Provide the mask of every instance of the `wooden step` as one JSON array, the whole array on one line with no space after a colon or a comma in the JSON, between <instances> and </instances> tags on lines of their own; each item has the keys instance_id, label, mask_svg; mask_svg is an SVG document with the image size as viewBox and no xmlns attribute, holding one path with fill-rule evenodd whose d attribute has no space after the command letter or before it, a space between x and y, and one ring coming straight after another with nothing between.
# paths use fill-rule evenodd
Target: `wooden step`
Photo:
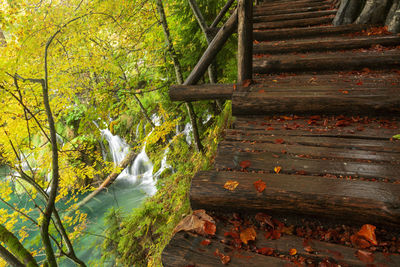
<instances>
[{"instance_id":1,"label":"wooden step","mask_svg":"<svg viewBox=\"0 0 400 267\"><path fill-rule=\"evenodd\" d=\"M350 33L359 32L370 27L367 25L349 24L351 25L329 26L319 26L307 28L299 28L277 29L264 31L260 30L253 31L253 36L254 40L261 41L286 40L296 38L303 38L315 36L319 36L319 37L332 35L336 35Z\"/></svg>"},{"instance_id":2,"label":"wooden step","mask_svg":"<svg viewBox=\"0 0 400 267\"><path fill-rule=\"evenodd\" d=\"M162 262L165 267L169 266L173 267L180 266L202 266L206 267L221 266L226 266L221 261L216 252L216 250L231 258L227 266L305 266L300 264L301 259L307 262L309 266L339 266L334 264L338 264L341 266L348 266L365 267L367 263L360 260L357 256L358 249L343 245L319 241L314 239L305 238L279 232L282 231L277 225L275 230L282 236L277 239L266 238L265 234L271 231L269 225L267 229L252 216L244 216L243 219L227 215L213 215L216 222L216 232L214 236L201 236L193 233L185 232L178 232L164 250L162 256ZM379 252L373 252L371 265L393 267L400 265L400 255L391 255ZM250 245L246 245L238 238L240 233L247 228L254 228L255 234L255 241L249 241ZM246 225L238 225L241 221L254 222ZM290 256L290 250L296 249L296 255ZM268 251L269 256L261 254L263 250ZM279 225L279 221L274 221Z\"/></svg>"},{"instance_id":3,"label":"wooden step","mask_svg":"<svg viewBox=\"0 0 400 267\"><path fill-rule=\"evenodd\" d=\"M304 175L243 172L237 171L204 171L196 174L192 181L190 194L191 204L194 209L201 208L212 210L227 211L231 210L248 212L253 211L264 211L274 214L292 214L312 216L318 218L325 217L345 220L347 223L356 222L399 227L400 217L400 185L356 180L350 180ZM234 192L223 188L227 181L234 181L239 183ZM263 181L266 185L266 189L261 193L256 191L254 183L259 180ZM253 158L244 158L239 157L234 160L249 160L254 165Z\"/></svg>"},{"instance_id":4,"label":"wooden step","mask_svg":"<svg viewBox=\"0 0 400 267\"><path fill-rule=\"evenodd\" d=\"M234 92L232 97L233 103L233 114L238 115L270 115L289 114L308 115L313 114L338 115L342 114L355 115L400 115L400 89L395 87L387 88L375 88L352 90L339 89L335 86L332 86L332 90L321 90L317 88L274 88L274 90L266 89L267 91L261 89L261 92Z\"/></svg>"},{"instance_id":5,"label":"wooden step","mask_svg":"<svg viewBox=\"0 0 400 267\"><path fill-rule=\"evenodd\" d=\"M328 1L320 0L309 0L305 1L299 1L287 2L271 4L262 5L254 7L254 14L262 14L263 11L276 10L282 10L296 8L318 7L322 7L330 3L326 2Z\"/></svg>"},{"instance_id":6,"label":"wooden step","mask_svg":"<svg viewBox=\"0 0 400 267\"><path fill-rule=\"evenodd\" d=\"M392 50L384 51L364 51L359 52L355 51L331 53L315 53L274 56L254 59L253 64L253 71L260 74L267 73L295 72L334 71L360 70L364 68L377 69L385 69L398 68L400 65L400 52L397 48Z\"/></svg>"},{"instance_id":7,"label":"wooden step","mask_svg":"<svg viewBox=\"0 0 400 267\"><path fill-rule=\"evenodd\" d=\"M317 38L301 40L294 40L282 41L271 43L262 43L254 44L253 51L254 54L268 54L291 53L295 52L300 53L304 52L321 51L348 50L360 48L369 48L375 45L386 46L395 46L400 45L400 36L396 35L385 35L381 36L356 36L352 37L344 36L337 36L329 38Z\"/></svg>"},{"instance_id":8,"label":"wooden step","mask_svg":"<svg viewBox=\"0 0 400 267\"><path fill-rule=\"evenodd\" d=\"M320 6L310 7L306 7L290 8L277 10L273 9L257 10L256 8L253 13L255 21L259 17L265 17L270 16L281 15L299 13L310 12L327 10L331 10L331 6L329 5L322 5Z\"/></svg>"},{"instance_id":9,"label":"wooden step","mask_svg":"<svg viewBox=\"0 0 400 267\"><path fill-rule=\"evenodd\" d=\"M298 13L284 14L274 15L258 16L253 19L253 23L265 22L280 21L287 20L300 19L313 18L326 16L331 15L335 15L337 11L338 10L324 10L320 11L304 12Z\"/></svg>"},{"instance_id":10,"label":"wooden step","mask_svg":"<svg viewBox=\"0 0 400 267\"><path fill-rule=\"evenodd\" d=\"M253 29L256 30L277 29L285 28L298 27L307 27L311 26L325 24L331 24L334 18L334 15L328 15L328 16L312 18L298 19L279 21L254 23L253 25Z\"/></svg>"}]
</instances>

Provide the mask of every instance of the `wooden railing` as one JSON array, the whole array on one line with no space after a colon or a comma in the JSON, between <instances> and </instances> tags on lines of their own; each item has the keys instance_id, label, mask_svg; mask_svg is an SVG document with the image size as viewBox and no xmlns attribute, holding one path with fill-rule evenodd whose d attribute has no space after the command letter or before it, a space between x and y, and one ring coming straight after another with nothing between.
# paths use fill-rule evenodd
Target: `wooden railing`
<instances>
[{"instance_id":1,"label":"wooden railing","mask_svg":"<svg viewBox=\"0 0 400 267\"><path fill-rule=\"evenodd\" d=\"M224 45L230 36L237 30L238 34L238 83L239 83L252 78L252 53L253 39L252 18L253 0L238 0L238 6L227 21L218 31L201 58L185 81L183 85L195 85L199 81ZM214 28L217 25L233 3L235 1L229 0L212 24L210 28Z\"/></svg>"}]
</instances>

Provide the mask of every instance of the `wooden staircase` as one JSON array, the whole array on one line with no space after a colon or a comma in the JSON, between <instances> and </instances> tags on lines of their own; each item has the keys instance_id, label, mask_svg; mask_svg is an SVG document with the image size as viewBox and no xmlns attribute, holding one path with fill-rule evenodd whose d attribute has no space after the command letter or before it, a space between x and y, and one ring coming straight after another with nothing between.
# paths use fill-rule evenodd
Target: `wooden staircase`
<instances>
[{"instance_id":1,"label":"wooden staircase","mask_svg":"<svg viewBox=\"0 0 400 267\"><path fill-rule=\"evenodd\" d=\"M336 11L328 0L272 0L254 8L253 81L239 86L223 85L174 86L169 92L173 100L197 100L211 98L232 99L233 115L237 118L233 129L226 130L224 141L219 144L214 170L198 172L191 182L190 201L193 209L204 209L214 218L217 228L215 235L203 236L187 232L178 232L163 252L163 266L223 266L223 257L229 256L228 266L368 266L400 266L400 148L400 141L391 137L400 133L400 48L400 36L391 34L379 28L365 25L350 25L334 27L330 25ZM371 246L360 246L352 237L364 223L377 226L378 243ZM240 235L251 227L253 239L246 244ZM225 188L228 181L238 184L232 191ZM255 188L261 183L267 187L263 190Z\"/></svg>"}]
</instances>

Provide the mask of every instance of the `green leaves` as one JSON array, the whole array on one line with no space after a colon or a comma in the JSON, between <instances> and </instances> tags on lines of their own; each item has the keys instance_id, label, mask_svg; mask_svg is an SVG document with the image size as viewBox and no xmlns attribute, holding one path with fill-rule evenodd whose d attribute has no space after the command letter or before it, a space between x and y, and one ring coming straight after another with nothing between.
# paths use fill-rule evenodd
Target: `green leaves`
<instances>
[{"instance_id":1,"label":"green leaves","mask_svg":"<svg viewBox=\"0 0 400 267\"><path fill-rule=\"evenodd\" d=\"M393 138L398 139L400 140L400 134L393 136Z\"/></svg>"}]
</instances>

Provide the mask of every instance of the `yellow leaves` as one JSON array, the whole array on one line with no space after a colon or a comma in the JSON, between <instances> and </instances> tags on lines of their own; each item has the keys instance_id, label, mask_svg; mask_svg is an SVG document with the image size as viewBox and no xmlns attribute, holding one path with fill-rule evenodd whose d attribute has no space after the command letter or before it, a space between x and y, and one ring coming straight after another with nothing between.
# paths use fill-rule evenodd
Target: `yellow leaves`
<instances>
[{"instance_id":1,"label":"yellow leaves","mask_svg":"<svg viewBox=\"0 0 400 267\"><path fill-rule=\"evenodd\" d=\"M241 241L245 244L248 244L248 241L254 241L256 239L257 235L257 234L254 228L252 227L248 227L250 228L247 228L240 233L240 237Z\"/></svg>"},{"instance_id":2,"label":"yellow leaves","mask_svg":"<svg viewBox=\"0 0 400 267\"><path fill-rule=\"evenodd\" d=\"M282 168L280 166L276 166L274 169L274 172L278 174L279 174Z\"/></svg>"},{"instance_id":3,"label":"yellow leaves","mask_svg":"<svg viewBox=\"0 0 400 267\"><path fill-rule=\"evenodd\" d=\"M239 184L237 181L228 180L224 185L224 188L230 191L234 191Z\"/></svg>"}]
</instances>

